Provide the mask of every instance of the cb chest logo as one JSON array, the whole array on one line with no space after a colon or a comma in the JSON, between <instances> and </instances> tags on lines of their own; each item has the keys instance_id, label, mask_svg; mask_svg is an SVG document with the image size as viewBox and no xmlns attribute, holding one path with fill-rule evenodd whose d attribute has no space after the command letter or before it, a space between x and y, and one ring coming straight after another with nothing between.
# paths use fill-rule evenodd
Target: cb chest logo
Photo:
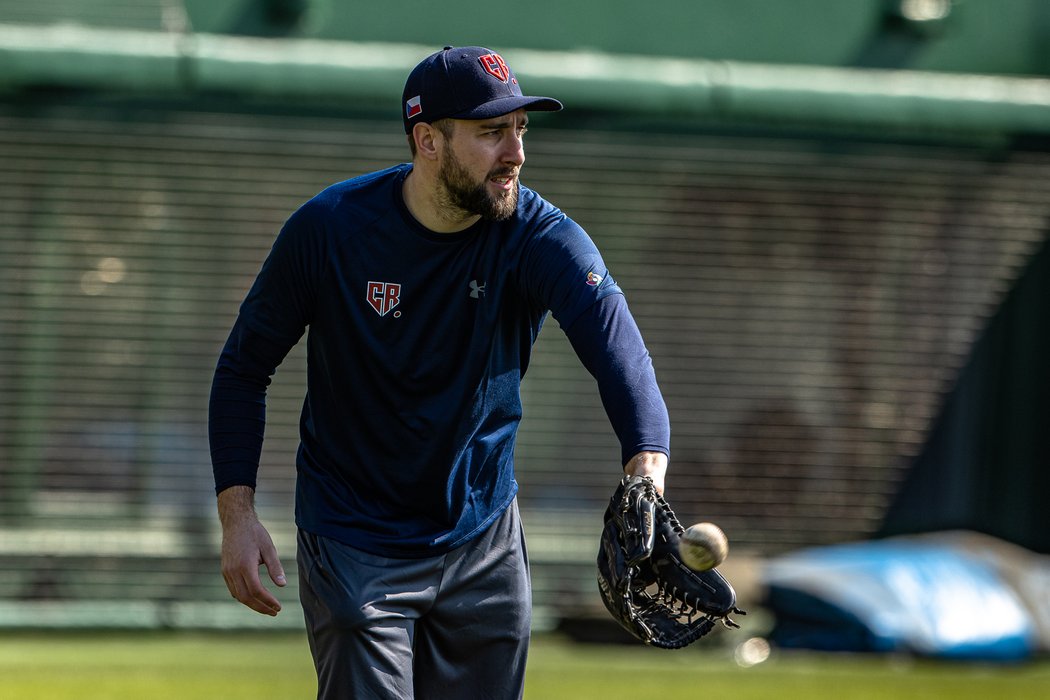
<instances>
[{"instance_id":1,"label":"cb chest logo","mask_svg":"<svg viewBox=\"0 0 1050 700\"><path fill-rule=\"evenodd\" d=\"M401 291L401 284L395 283L368 281L367 286L366 300L381 317L385 316L399 304ZM400 312L396 312L392 315L396 318L400 316Z\"/></svg>"}]
</instances>

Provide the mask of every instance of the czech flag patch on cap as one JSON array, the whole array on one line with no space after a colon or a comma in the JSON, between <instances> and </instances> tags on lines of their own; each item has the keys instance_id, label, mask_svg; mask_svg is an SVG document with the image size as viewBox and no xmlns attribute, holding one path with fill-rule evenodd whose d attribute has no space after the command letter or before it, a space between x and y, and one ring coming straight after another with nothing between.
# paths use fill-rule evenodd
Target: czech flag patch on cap
<instances>
[{"instance_id":1,"label":"czech flag patch on cap","mask_svg":"<svg viewBox=\"0 0 1050 700\"><path fill-rule=\"evenodd\" d=\"M422 113L421 99L418 95L406 101L406 118L411 119Z\"/></svg>"}]
</instances>

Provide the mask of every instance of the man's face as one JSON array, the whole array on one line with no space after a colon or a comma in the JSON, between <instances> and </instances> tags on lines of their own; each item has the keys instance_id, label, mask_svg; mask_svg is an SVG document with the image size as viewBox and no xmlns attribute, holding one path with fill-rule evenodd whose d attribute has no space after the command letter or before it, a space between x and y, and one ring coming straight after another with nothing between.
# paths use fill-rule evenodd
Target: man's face
<instances>
[{"instance_id":1,"label":"man's face","mask_svg":"<svg viewBox=\"0 0 1050 700\"><path fill-rule=\"evenodd\" d=\"M523 138L528 122L525 110L518 111L487 120L454 120L447 134L439 172L439 180L443 188L445 197L444 205L471 215L479 215L486 219L500 221L508 218L516 211L519 189L518 175L524 162Z\"/></svg>"}]
</instances>

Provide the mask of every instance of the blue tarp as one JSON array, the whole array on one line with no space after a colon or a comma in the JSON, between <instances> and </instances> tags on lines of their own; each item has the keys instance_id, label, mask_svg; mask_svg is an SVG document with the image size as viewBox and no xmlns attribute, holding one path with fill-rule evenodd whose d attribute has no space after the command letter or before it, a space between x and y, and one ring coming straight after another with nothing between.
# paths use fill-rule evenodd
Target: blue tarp
<instances>
[{"instance_id":1,"label":"blue tarp","mask_svg":"<svg viewBox=\"0 0 1050 700\"><path fill-rule=\"evenodd\" d=\"M770 639L780 647L846 651L907 652L947 658L1010 661L1031 657L1037 646L1035 626L1022 600L986 560L953 547L922 541L888 540L805 550L772 560L765 570L769 606L777 619Z\"/></svg>"}]
</instances>

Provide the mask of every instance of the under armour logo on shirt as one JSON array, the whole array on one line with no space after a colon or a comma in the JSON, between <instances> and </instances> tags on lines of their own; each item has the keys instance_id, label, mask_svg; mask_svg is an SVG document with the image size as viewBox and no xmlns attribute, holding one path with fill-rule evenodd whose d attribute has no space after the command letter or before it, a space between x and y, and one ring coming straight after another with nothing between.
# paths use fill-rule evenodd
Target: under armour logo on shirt
<instances>
[{"instance_id":1,"label":"under armour logo on shirt","mask_svg":"<svg viewBox=\"0 0 1050 700\"><path fill-rule=\"evenodd\" d=\"M470 297L476 299L484 296L485 292L485 283L483 282L479 285L478 280L473 280L469 282L470 289L471 287Z\"/></svg>"}]
</instances>

